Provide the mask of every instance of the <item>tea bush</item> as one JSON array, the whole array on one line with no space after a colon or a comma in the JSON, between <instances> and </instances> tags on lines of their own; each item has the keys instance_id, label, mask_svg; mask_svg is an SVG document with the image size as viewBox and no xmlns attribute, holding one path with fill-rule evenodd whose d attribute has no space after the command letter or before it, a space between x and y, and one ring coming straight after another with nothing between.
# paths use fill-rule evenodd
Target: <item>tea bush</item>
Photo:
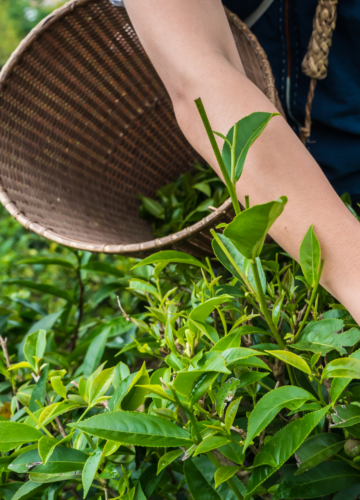
<instances>
[{"instance_id":1,"label":"tea bush","mask_svg":"<svg viewBox=\"0 0 360 500\"><path fill-rule=\"evenodd\" d=\"M242 212L235 191L250 147L275 115L257 112L241 120L224 137L224 149L220 152L200 100L196 101L232 199L236 216L233 221L212 231L215 258L200 260L178 251L162 251L141 261L97 256L44 245L38 237L22 235L19 241L9 234L0 247L4 288L7 292L0 321L2 336L0 447L1 493L4 499L158 499L181 500L286 499L351 500L360 495L360 364L360 331L349 313L319 285L323 261L319 242L312 226L303 237L298 264L275 244L264 244L267 233L286 206L286 196L266 204L251 206L249 198ZM24 238L29 238L32 256L9 268L9 262Z\"/></svg>"}]
</instances>

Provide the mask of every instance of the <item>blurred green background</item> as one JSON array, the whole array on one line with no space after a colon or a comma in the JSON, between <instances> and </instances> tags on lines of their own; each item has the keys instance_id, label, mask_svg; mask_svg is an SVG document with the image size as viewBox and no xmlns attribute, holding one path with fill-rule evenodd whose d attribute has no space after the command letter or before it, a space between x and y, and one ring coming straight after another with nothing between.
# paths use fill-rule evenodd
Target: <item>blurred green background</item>
<instances>
[{"instance_id":1,"label":"blurred green background","mask_svg":"<svg viewBox=\"0 0 360 500\"><path fill-rule=\"evenodd\" d=\"M11 54L16 48L21 41L38 22L58 7L65 3L65 0L0 0L0 68L4 65Z\"/></svg>"}]
</instances>

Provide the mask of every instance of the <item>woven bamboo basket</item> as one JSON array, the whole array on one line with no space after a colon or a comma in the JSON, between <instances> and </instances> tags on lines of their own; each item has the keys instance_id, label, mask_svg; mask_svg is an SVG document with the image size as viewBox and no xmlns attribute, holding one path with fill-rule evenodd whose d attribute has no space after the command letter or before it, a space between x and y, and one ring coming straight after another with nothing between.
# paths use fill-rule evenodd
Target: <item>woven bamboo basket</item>
<instances>
[{"instance_id":1,"label":"woven bamboo basket","mask_svg":"<svg viewBox=\"0 0 360 500\"><path fill-rule=\"evenodd\" d=\"M198 156L183 136L176 122L169 96L140 43L124 7L116 7L108 0L73 0L47 17L25 38L0 73L0 199L4 206L23 226L46 238L71 247L88 251L143 256L161 249L178 249L197 256L212 255L210 228L232 216L230 200L198 223L170 236L154 240L148 223L138 216L138 193L152 198L158 189L192 167ZM280 110L271 69L265 54L254 35L234 14L226 12L247 75Z\"/></svg>"}]
</instances>

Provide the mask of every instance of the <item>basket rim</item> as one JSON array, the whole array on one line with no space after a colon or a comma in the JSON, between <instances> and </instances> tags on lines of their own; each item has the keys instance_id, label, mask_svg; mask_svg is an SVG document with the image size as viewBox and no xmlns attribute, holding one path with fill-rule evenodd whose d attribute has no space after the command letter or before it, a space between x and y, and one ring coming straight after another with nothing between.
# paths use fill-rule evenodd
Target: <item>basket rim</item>
<instances>
[{"instance_id":1,"label":"basket rim","mask_svg":"<svg viewBox=\"0 0 360 500\"><path fill-rule=\"evenodd\" d=\"M39 223L28 218L10 199L5 188L0 184L0 201L6 210L22 225L27 229L54 242L70 247L96 253L120 254L130 256L143 253L149 253L174 246L179 242L194 237L200 232L214 226L217 221L223 219L224 215L231 211L232 207L231 198L227 199L222 205L200 221L182 230L162 238L158 238L136 244L93 244L68 238ZM98 0L70 0L66 4L55 10L41 21L20 43L1 70L0 75L0 93L4 92L13 70L21 61L22 56L31 48L36 40L55 23L77 8ZM225 8L229 20L241 29L247 40L252 47L260 65L264 81L266 85L265 92L270 101L276 106L277 94L270 64L265 52L254 35L244 22L243 22L233 13L229 9ZM126 7L116 7L122 9Z\"/></svg>"}]
</instances>

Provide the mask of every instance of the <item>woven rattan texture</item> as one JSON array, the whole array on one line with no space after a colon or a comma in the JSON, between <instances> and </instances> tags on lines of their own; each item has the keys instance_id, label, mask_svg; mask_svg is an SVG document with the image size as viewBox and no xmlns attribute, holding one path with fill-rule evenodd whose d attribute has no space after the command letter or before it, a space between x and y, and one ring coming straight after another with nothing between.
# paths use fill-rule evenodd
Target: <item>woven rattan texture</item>
<instances>
[{"instance_id":1,"label":"woven rattan texture","mask_svg":"<svg viewBox=\"0 0 360 500\"><path fill-rule=\"evenodd\" d=\"M209 228L229 215L230 201L195 226L161 240L152 240L151 227L138 216L138 193L152 197L157 189L191 167L197 156L182 134L176 122L168 94L145 53L133 29L125 9L113 6L109 0L75 0L54 13L37 27L23 42L0 74L0 199L9 211L26 227L53 240L78 248L112 253L145 254L160 248L179 248L196 255L211 253ZM266 57L254 36L235 16L229 13L229 19L248 77L276 104L276 94L273 78Z\"/></svg>"}]
</instances>

